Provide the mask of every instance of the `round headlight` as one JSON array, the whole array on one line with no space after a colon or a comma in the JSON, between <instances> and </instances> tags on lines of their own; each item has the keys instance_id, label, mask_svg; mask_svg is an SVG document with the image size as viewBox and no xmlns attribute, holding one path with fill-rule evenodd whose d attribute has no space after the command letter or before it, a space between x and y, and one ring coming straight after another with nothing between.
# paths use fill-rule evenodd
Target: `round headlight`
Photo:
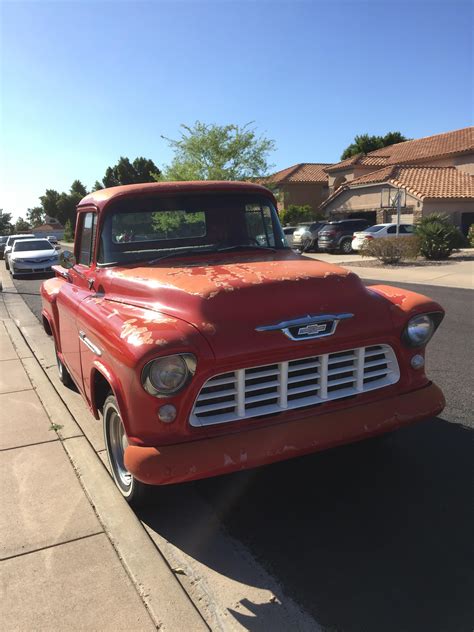
<instances>
[{"instance_id":1,"label":"round headlight","mask_svg":"<svg viewBox=\"0 0 474 632\"><path fill-rule=\"evenodd\" d=\"M429 314L423 314L411 318L406 328L405 333L406 342L411 346L416 347L425 345L431 338L435 330L435 326L433 320Z\"/></svg>"},{"instance_id":2,"label":"round headlight","mask_svg":"<svg viewBox=\"0 0 474 632\"><path fill-rule=\"evenodd\" d=\"M144 387L150 394L166 396L172 395L180 391L188 381L190 377L194 372L195 364L195 358L190 354L185 354L181 355L173 355L159 358L148 363L144 368L142 375L142 382Z\"/></svg>"}]
</instances>

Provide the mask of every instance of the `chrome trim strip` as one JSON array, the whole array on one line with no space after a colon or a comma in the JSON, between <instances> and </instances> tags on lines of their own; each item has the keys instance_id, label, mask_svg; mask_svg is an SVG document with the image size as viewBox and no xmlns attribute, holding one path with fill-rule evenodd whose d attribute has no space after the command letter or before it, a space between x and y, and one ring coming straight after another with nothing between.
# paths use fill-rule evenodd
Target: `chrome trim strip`
<instances>
[{"instance_id":1,"label":"chrome trim strip","mask_svg":"<svg viewBox=\"0 0 474 632\"><path fill-rule=\"evenodd\" d=\"M339 322L354 317L354 314L350 313L343 313L339 314L307 315L307 316L291 320L283 321L279 323L265 326L260 326L255 329L259 332L280 330L289 338L294 341L301 341L324 337L333 335ZM296 337L290 332L290 328L300 326L306 326L315 325L322 322L326 322L329 321L333 321L329 331L322 333L317 332L312 335L308 335L303 337Z\"/></svg>"},{"instance_id":2,"label":"chrome trim strip","mask_svg":"<svg viewBox=\"0 0 474 632\"><path fill-rule=\"evenodd\" d=\"M84 343L86 347L96 355L100 357L102 355L102 351L88 339L84 331L79 331L79 336L80 340Z\"/></svg>"}]
</instances>

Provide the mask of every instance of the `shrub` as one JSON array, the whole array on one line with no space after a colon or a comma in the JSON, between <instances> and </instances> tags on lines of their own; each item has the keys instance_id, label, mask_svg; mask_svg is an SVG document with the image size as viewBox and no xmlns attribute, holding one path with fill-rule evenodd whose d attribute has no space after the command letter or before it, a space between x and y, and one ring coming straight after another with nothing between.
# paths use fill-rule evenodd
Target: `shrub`
<instances>
[{"instance_id":1,"label":"shrub","mask_svg":"<svg viewBox=\"0 0 474 632\"><path fill-rule=\"evenodd\" d=\"M471 224L468 230L467 238L468 240L469 246L474 248L474 224Z\"/></svg>"},{"instance_id":2,"label":"shrub","mask_svg":"<svg viewBox=\"0 0 474 632\"><path fill-rule=\"evenodd\" d=\"M434 213L421 219L416 228L416 233L420 240L420 251L421 255L430 260L443 260L448 258L456 248L461 247L464 239L462 234L450 221L449 217L438 213Z\"/></svg>"},{"instance_id":3,"label":"shrub","mask_svg":"<svg viewBox=\"0 0 474 632\"><path fill-rule=\"evenodd\" d=\"M401 236L397 237L378 238L366 241L359 252L364 257L374 257L384 264L395 264L405 259L416 259L419 253L420 244L419 240L416 236L412 237L404 237Z\"/></svg>"},{"instance_id":4,"label":"shrub","mask_svg":"<svg viewBox=\"0 0 474 632\"><path fill-rule=\"evenodd\" d=\"M64 237L65 242L70 242L74 241L74 230L72 225L71 220L68 219L65 224Z\"/></svg>"},{"instance_id":5,"label":"shrub","mask_svg":"<svg viewBox=\"0 0 474 632\"><path fill-rule=\"evenodd\" d=\"M295 225L302 222L309 222L315 220L315 216L310 206L306 205L301 206L299 205L289 205L287 209L282 210L280 213L280 220L283 225Z\"/></svg>"}]
</instances>

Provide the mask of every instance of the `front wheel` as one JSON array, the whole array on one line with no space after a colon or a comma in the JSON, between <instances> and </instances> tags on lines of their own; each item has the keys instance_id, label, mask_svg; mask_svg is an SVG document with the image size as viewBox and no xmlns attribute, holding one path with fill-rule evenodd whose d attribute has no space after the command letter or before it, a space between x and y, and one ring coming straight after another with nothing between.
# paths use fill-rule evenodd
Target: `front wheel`
<instances>
[{"instance_id":1,"label":"front wheel","mask_svg":"<svg viewBox=\"0 0 474 632\"><path fill-rule=\"evenodd\" d=\"M55 349L58 374L58 376L63 385L69 388L72 388L74 383L66 367L60 358L57 349Z\"/></svg>"},{"instance_id":2,"label":"front wheel","mask_svg":"<svg viewBox=\"0 0 474 632\"><path fill-rule=\"evenodd\" d=\"M153 486L149 486L134 478L132 474L126 469L124 462L124 457L125 451L128 446L128 440L126 432L122 422L118 405L114 395L109 395L106 399L103 408L103 426L105 443L109 461L115 483L122 494L129 504L136 506L141 506L148 503Z\"/></svg>"},{"instance_id":3,"label":"front wheel","mask_svg":"<svg viewBox=\"0 0 474 632\"><path fill-rule=\"evenodd\" d=\"M346 239L341 242L340 248L343 254L351 254L352 250L352 242L350 239Z\"/></svg>"},{"instance_id":4,"label":"front wheel","mask_svg":"<svg viewBox=\"0 0 474 632\"><path fill-rule=\"evenodd\" d=\"M8 258L5 258L5 264L6 270L9 270L10 268L8 261Z\"/></svg>"}]
</instances>

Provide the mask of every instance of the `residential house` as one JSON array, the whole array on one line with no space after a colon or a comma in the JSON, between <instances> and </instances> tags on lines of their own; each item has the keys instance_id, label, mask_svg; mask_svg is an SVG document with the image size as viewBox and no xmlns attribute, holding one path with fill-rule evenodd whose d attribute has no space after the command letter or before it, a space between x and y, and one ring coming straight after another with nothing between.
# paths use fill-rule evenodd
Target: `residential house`
<instances>
[{"instance_id":1,"label":"residential house","mask_svg":"<svg viewBox=\"0 0 474 632\"><path fill-rule=\"evenodd\" d=\"M371 221L379 223L393 220L396 215L395 202L391 208L384 208L387 199L396 200L396 195L387 196L387 189L393 191L402 190L403 206L401 210L404 222L415 222L422 216L436 211L449 215L454 223L466 233L470 224L474 223L474 126L446 133L400 143L376 150L366 155L360 154L327 167L329 196L319 207L330 218L366 217Z\"/></svg>"},{"instance_id":2,"label":"residential house","mask_svg":"<svg viewBox=\"0 0 474 632\"><path fill-rule=\"evenodd\" d=\"M44 224L39 226L32 229L32 233L37 237L42 237L53 236L59 239L63 239L64 235L64 227L56 218L47 216L46 215Z\"/></svg>"},{"instance_id":3,"label":"residential house","mask_svg":"<svg viewBox=\"0 0 474 632\"><path fill-rule=\"evenodd\" d=\"M278 200L279 209L286 208L290 205L309 205L316 214L321 204L329 196L328 179L328 175L325 170L331 163L300 163L288 168L282 170L265 179L264 184L272 188Z\"/></svg>"}]
</instances>

